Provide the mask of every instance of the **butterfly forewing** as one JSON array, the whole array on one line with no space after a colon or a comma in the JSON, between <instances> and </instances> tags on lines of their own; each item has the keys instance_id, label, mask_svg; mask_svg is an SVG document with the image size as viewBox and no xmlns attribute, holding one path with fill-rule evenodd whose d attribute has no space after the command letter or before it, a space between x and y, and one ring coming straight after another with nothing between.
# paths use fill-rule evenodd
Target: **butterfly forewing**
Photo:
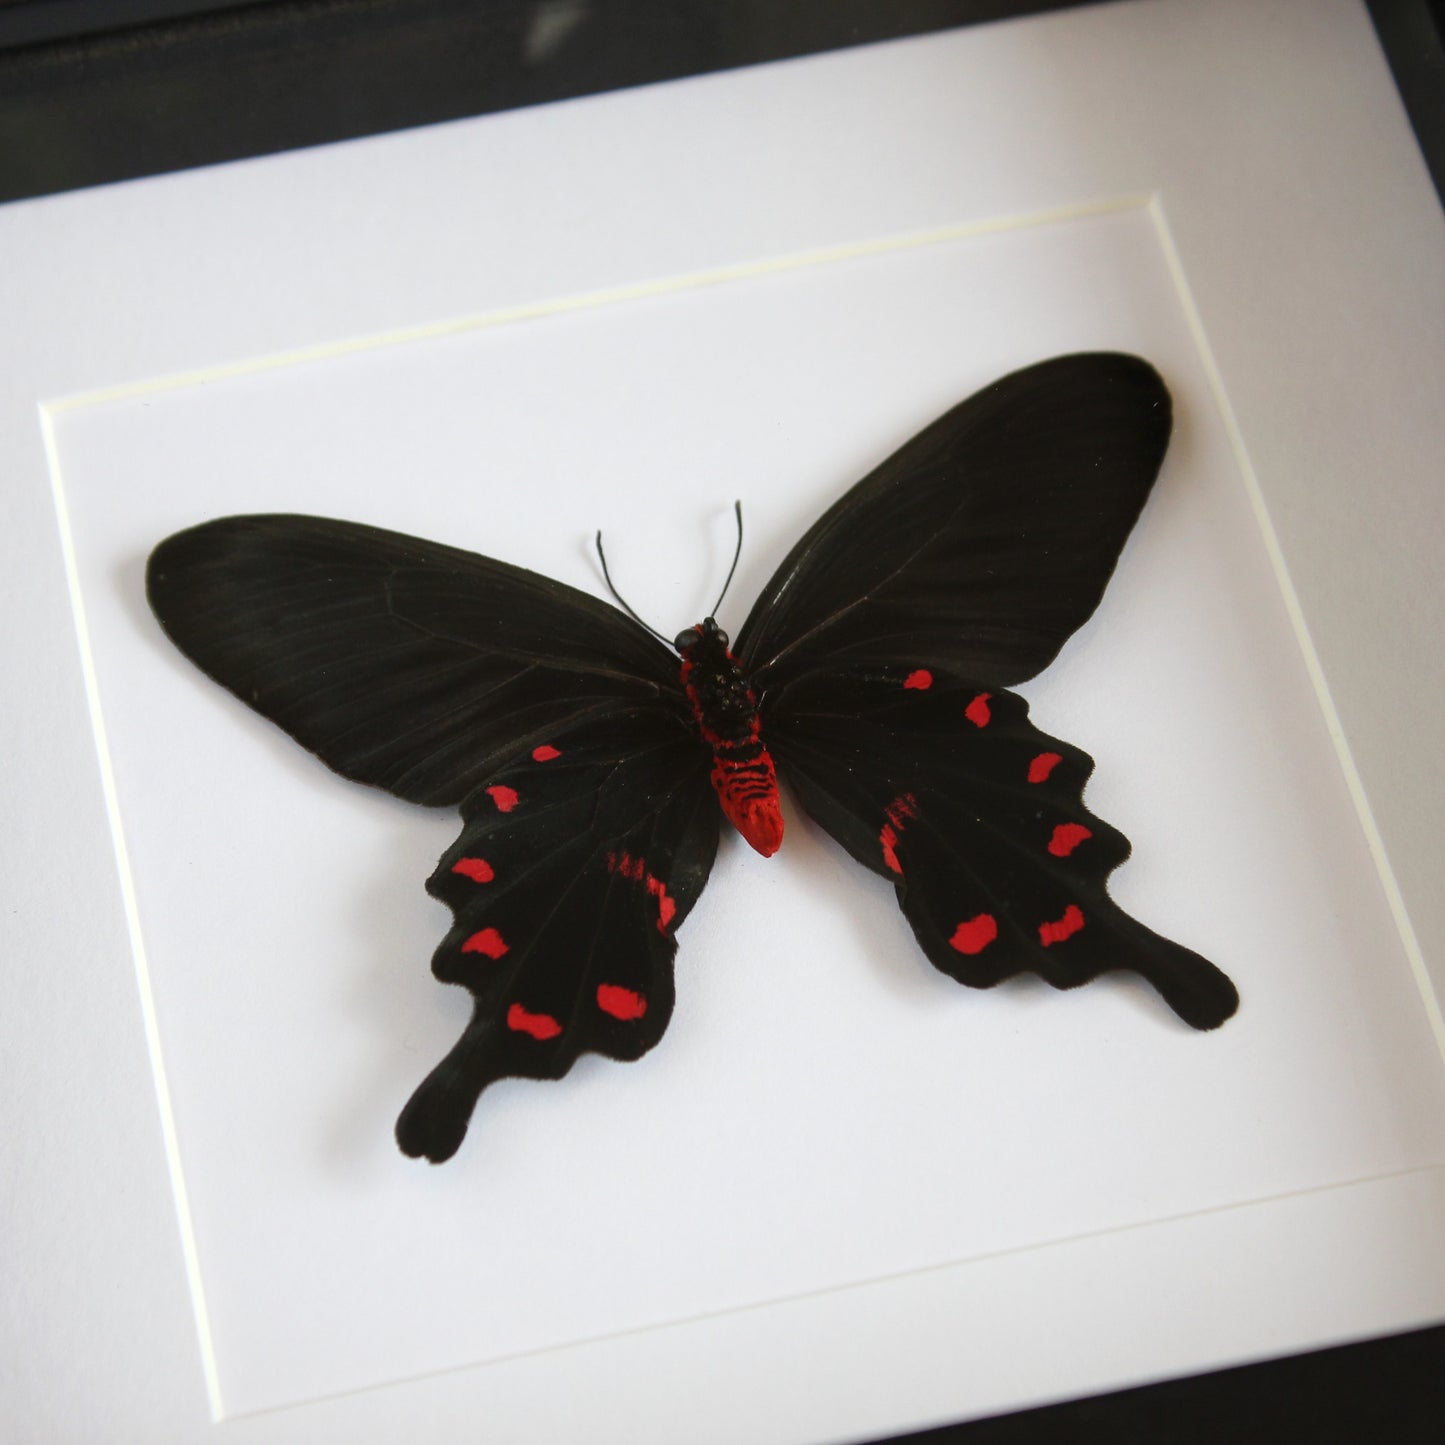
<instances>
[{"instance_id":1,"label":"butterfly forewing","mask_svg":"<svg viewBox=\"0 0 1445 1445\"><path fill-rule=\"evenodd\" d=\"M687 715L671 653L614 609L585 594L531 572L446 546L362 525L301 516L251 516L220 519L177 534L154 549L147 573L148 600L172 640L201 668L344 775L425 805L457 804L487 776L500 756L567 723L608 717L645 701Z\"/></svg>"},{"instance_id":2,"label":"butterfly forewing","mask_svg":"<svg viewBox=\"0 0 1445 1445\"><path fill-rule=\"evenodd\" d=\"M1011 374L959 404L907 443L832 506L793 549L765 589L739 635L737 653L761 690L776 689L813 668L912 660L918 665L946 666L995 686L1017 683L1040 671L1095 608L1159 470L1170 432L1170 396L1155 370L1137 357L1103 353L1060 357Z\"/></svg>"},{"instance_id":3,"label":"butterfly forewing","mask_svg":"<svg viewBox=\"0 0 1445 1445\"><path fill-rule=\"evenodd\" d=\"M499 1077L561 1078L583 1051L634 1060L659 1041L672 1012L675 933L703 890L716 848L720 817L708 777L710 758L697 737L646 712L555 734L500 770L465 802L463 833L438 864L427 888L452 908L456 921L432 960L437 978L466 986L475 996L473 1019L457 1046L419 1088L398 1122L397 1139L406 1153L441 1161L458 1148L480 1091Z\"/></svg>"}]
</instances>

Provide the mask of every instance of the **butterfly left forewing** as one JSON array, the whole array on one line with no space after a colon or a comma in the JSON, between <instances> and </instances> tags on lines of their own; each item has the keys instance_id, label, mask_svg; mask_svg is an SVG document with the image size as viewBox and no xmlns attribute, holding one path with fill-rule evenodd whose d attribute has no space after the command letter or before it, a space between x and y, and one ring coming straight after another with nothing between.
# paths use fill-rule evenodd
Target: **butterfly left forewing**
<instances>
[{"instance_id":1,"label":"butterfly left forewing","mask_svg":"<svg viewBox=\"0 0 1445 1445\"><path fill-rule=\"evenodd\" d=\"M1130 969L1144 976L1184 1020L1197 1028L1214 1028L1234 1012L1239 1000L1230 980L1204 958L1152 931L1120 909L1107 894L1106 877L1130 853L1126 837L1085 808L1081 792L1094 764L1085 752L1035 729L1019 696L935 669L900 666L812 674L793 683L766 713L768 736L779 765L806 811L861 863L895 883L901 907L927 956L942 971L970 986L986 987L1019 973L1034 972L1059 989L1080 985L1112 969Z\"/></svg>"},{"instance_id":2,"label":"butterfly left forewing","mask_svg":"<svg viewBox=\"0 0 1445 1445\"><path fill-rule=\"evenodd\" d=\"M617 609L549 578L461 549L365 525L301 515L254 515L216 519L168 537L153 552L147 568L147 598L169 637L197 666L344 776L426 805L457 805L495 768L498 756L529 737L588 720L603 720L650 701L687 713L670 652Z\"/></svg>"},{"instance_id":3,"label":"butterfly left forewing","mask_svg":"<svg viewBox=\"0 0 1445 1445\"><path fill-rule=\"evenodd\" d=\"M584 1051L633 1060L658 1043L672 1011L676 931L700 894L712 864L718 833L718 810L708 779L709 757L695 739L658 713L643 712L565 732L518 755L466 799L462 834L441 860L427 887L454 911L454 924L433 958L436 977L466 987L474 996L474 1015L460 1041L416 1091L397 1123L397 1139L405 1153L439 1162L456 1152L481 1090L501 1077L560 1078Z\"/></svg>"}]
</instances>

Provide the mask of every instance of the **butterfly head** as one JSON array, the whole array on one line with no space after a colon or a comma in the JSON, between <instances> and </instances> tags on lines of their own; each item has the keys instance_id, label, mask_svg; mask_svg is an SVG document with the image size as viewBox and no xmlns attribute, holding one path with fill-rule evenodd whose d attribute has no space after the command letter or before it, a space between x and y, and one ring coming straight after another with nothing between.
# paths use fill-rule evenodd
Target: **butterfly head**
<instances>
[{"instance_id":1,"label":"butterfly head","mask_svg":"<svg viewBox=\"0 0 1445 1445\"><path fill-rule=\"evenodd\" d=\"M684 659L692 661L699 660L692 650L703 647L703 655L731 656L728 651L729 637L719 626L714 617L708 616L702 623L684 630L678 634L673 643L674 648Z\"/></svg>"}]
</instances>

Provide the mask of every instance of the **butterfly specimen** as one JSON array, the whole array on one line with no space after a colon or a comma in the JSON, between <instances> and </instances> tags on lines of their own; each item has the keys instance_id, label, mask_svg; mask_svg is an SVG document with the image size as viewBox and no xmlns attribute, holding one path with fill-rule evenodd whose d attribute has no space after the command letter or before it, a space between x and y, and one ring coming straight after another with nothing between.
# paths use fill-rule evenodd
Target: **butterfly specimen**
<instances>
[{"instance_id":1,"label":"butterfly specimen","mask_svg":"<svg viewBox=\"0 0 1445 1445\"><path fill-rule=\"evenodd\" d=\"M455 917L432 962L435 976L472 992L474 1013L460 1040L415 1092L396 1124L401 1150L439 1163L458 1150L481 1090L501 1077L561 1078L583 1051L634 1060L660 1041L673 1007L675 936L706 884L724 817L763 855L781 846L780 774L805 812L864 866L888 880L928 960L961 983L984 988L1027 970L1064 989L1114 969L1136 970L1190 1026L1213 1029L1238 1006L1232 982L1202 957L1144 927L1109 900L1105 879L1129 854L1128 840L1082 804L1093 761L1080 749L1036 730L1011 686L1038 674L1095 609L1164 458L1171 426L1170 394L1147 362L1117 353L1058 357L1004 377L947 412L841 497L794 546L752 609L733 648L711 616L666 643L616 608L546 577L461 550L358 524L292 515L220 518L168 538L148 565L149 602L169 637L199 667L342 774L419 804L459 806L463 829L426 884Z\"/></svg>"}]
</instances>

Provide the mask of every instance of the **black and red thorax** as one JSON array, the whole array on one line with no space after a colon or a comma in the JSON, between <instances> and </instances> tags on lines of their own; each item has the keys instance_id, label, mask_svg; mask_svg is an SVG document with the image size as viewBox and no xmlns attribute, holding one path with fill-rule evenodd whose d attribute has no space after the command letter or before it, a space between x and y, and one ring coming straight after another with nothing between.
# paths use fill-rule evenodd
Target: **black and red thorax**
<instances>
[{"instance_id":1,"label":"black and red thorax","mask_svg":"<svg viewBox=\"0 0 1445 1445\"><path fill-rule=\"evenodd\" d=\"M724 813L753 848L766 857L776 852L782 841L783 825L774 763L762 741L757 697L728 649L728 639L711 616L678 636L675 645L682 659L681 680L701 734L713 753L712 781Z\"/></svg>"}]
</instances>

